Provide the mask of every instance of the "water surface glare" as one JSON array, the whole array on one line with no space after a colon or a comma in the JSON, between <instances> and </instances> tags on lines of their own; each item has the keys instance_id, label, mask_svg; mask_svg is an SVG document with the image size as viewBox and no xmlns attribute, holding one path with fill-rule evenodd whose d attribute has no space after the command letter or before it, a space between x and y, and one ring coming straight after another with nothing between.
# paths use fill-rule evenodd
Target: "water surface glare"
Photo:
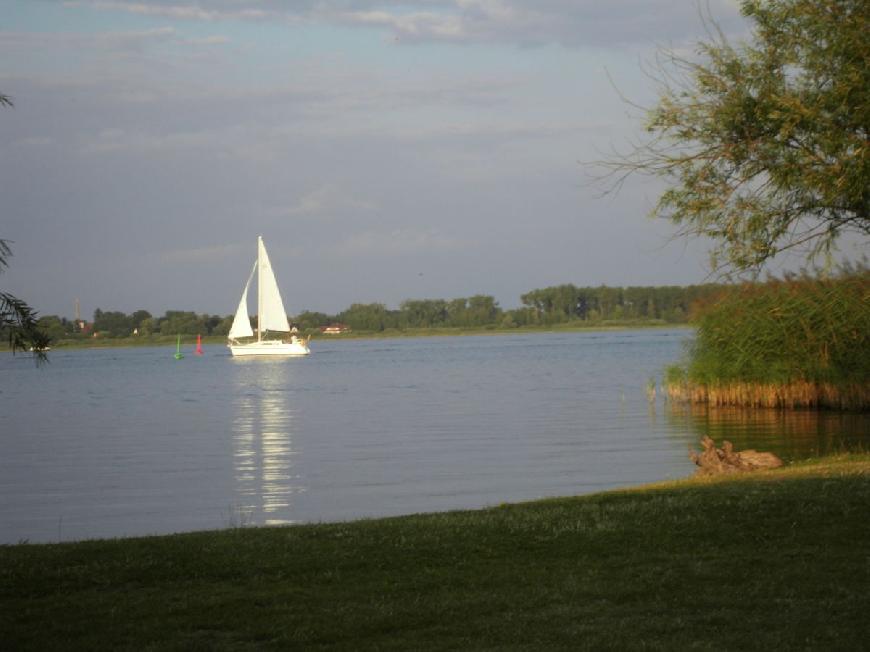
<instances>
[{"instance_id":1,"label":"water surface glare","mask_svg":"<svg viewBox=\"0 0 870 652\"><path fill-rule=\"evenodd\" d=\"M36 369L29 356L0 355L0 543L36 542L165 533L241 525L328 521L488 506L549 496L578 494L689 475L693 470L686 453L706 433L794 458L870 441L867 415L784 415L778 412L713 412L647 401L646 382L680 357L687 330L632 331L369 340L315 340L311 357L282 359L233 359L223 346L205 347L205 355L173 360L174 347L51 351L49 364Z\"/></svg>"}]
</instances>

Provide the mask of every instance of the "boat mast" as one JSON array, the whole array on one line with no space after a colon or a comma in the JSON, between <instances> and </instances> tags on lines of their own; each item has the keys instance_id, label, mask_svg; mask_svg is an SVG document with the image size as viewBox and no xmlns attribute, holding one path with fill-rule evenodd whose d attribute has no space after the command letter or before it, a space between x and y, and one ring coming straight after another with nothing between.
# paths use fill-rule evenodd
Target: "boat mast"
<instances>
[{"instance_id":1,"label":"boat mast","mask_svg":"<svg viewBox=\"0 0 870 652\"><path fill-rule=\"evenodd\" d=\"M263 249L262 236L258 236L257 272L258 276L258 298L257 321L257 341L262 342L261 318L263 305L262 300L263 285L262 280L262 269L261 252Z\"/></svg>"}]
</instances>

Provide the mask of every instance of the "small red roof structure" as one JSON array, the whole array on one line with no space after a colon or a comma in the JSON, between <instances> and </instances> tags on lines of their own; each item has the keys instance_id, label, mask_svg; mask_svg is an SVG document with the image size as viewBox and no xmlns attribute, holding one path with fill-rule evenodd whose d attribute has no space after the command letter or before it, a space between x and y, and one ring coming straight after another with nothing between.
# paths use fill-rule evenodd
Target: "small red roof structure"
<instances>
[{"instance_id":1,"label":"small red roof structure","mask_svg":"<svg viewBox=\"0 0 870 652\"><path fill-rule=\"evenodd\" d=\"M344 324L340 323L334 323L320 328L322 334L340 334L350 332L350 327Z\"/></svg>"}]
</instances>

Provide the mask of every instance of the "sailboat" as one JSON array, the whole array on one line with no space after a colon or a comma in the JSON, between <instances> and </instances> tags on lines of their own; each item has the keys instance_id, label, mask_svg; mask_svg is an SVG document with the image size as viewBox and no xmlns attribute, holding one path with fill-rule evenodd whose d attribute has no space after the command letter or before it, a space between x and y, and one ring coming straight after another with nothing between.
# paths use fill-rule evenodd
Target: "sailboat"
<instances>
[{"instance_id":1,"label":"sailboat","mask_svg":"<svg viewBox=\"0 0 870 652\"><path fill-rule=\"evenodd\" d=\"M308 339L301 339L289 325L275 276L262 237L258 235L258 255L246 284L228 336L228 344L233 356L261 356L265 355L296 356L309 354ZM257 326L256 339L252 341L244 341L255 336L251 326L247 308L247 294L255 273L257 271ZM278 339L266 339L266 334L280 334Z\"/></svg>"}]
</instances>

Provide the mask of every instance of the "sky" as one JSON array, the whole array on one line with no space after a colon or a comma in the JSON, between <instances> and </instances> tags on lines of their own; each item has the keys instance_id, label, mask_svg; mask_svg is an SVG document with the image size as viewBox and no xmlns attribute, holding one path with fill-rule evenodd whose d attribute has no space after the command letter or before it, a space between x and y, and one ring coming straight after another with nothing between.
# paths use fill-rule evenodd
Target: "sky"
<instances>
[{"instance_id":1,"label":"sky","mask_svg":"<svg viewBox=\"0 0 870 652\"><path fill-rule=\"evenodd\" d=\"M264 236L288 312L339 312L353 303L381 302L393 309L406 299L493 295L505 309L517 307L523 292L552 285L681 285L708 281L708 242L674 239L674 225L647 217L662 187L653 179L633 178L615 195L603 195L590 163L626 146L642 132L641 114L624 99L649 107L655 100L655 85L643 70L660 46L690 50L706 33L693 0L422 0L415 2L360 0L151 0L0 0L0 92L11 97L15 107L0 109L0 237L12 241L13 256L0 279L0 288L24 299L40 313L72 317L76 298L86 319L96 310L184 310L223 315L233 313L256 254L256 236ZM735 0L709 0L704 3L728 35L746 31Z\"/></svg>"}]
</instances>

